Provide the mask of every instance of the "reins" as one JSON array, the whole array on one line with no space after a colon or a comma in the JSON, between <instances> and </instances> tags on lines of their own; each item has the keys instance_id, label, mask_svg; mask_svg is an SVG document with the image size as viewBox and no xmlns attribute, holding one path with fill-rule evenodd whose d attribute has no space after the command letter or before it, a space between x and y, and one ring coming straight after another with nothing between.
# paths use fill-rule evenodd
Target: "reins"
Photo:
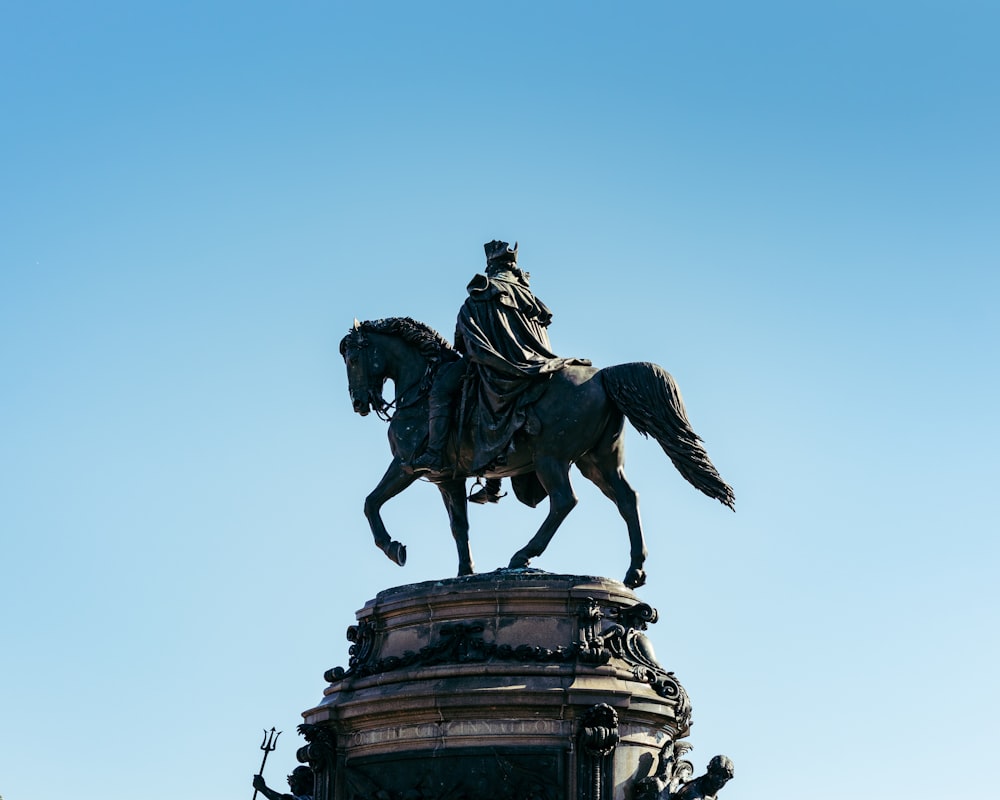
<instances>
[{"instance_id":1,"label":"reins","mask_svg":"<svg viewBox=\"0 0 1000 800\"><path fill-rule=\"evenodd\" d=\"M385 422L391 422L395 415L388 413L394 408L396 413L417 404L429 393L433 377L435 364L429 361L421 378L398 393L395 399L390 403L384 403L382 409L376 409L377 416ZM411 399L405 402L401 402L407 393L416 386L418 391ZM372 391L370 386L368 391Z\"/></svg>"}]
</instances>

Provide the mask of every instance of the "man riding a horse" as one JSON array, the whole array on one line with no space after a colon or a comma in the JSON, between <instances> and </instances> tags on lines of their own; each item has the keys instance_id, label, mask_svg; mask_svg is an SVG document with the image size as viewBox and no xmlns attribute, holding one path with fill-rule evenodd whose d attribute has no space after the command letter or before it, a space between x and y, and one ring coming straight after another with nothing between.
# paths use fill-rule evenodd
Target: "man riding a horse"
<instances>
[{"instance_id":1,"label":"man riding a horse","mask_svg":"<svg viewBox=\"0 0 1000 800\"><path fill-rule=\"evenodd\" d=\"M468 285L468 297L460 310L456 326L455 347L465 357L440 369L430 394L429 440L425 452L410 465L415 474L445 470L444 454L454 403L465 382L465 400L472 408L474 457L470 472L476 474L505 463L506 450L515 433L529 423L529 407L544 391L546 378L568 364L589 365L589 361L557 357L552 351L547 330L552 318L551 312L529 289L529 274L517 267L518 247L496 239L484 245L487 263L485 274L477 274ZM499 479L488 479L485 491L474 494L473 500L495 502L499 492Z\"/></svg>"},{"instance_id":2,"label":"man riding a horse","mask_svg":"<svg viewBox=\"0 0 1000 800\"><path fill-rule=\"evenodd\" d=\"M510 558L509 569L523 568L544 552L559 526L578 502L569 478L572 465L616 505L628 529L631 557L624 585L634 588L644 584L646 550L636 493L625 477L623 428L626 418L640 433L654 438L684 478L702 493L733 509L734 492L715 469L701 441L690 425L677 383L664 368L649 362L634 362L597 369L580 360L560 358L553 354L546 330L552 314L528 289L528 275L517 268L517 248L495 240L486 245L487 273L474 278L458 318L456 342L464 358L433 329L406 316L357 322L339 344L348 374L348 388L354 410L364 416L375 410L389 425L388 436L392 459L380 481L365 499L364 510L376 546L401 567L406 561L406 546L390 536L380 512L385 503L415 483L422 473L441 491L458 554L458 575L471 575L475 572L469 540L466 481L470 476L495 481L510 476L517 498L532 508L548 497L548 513L533 537ZM461 397L457 436L448 437L455 396ZM396 395L390 404L381 395L386 381L392 381Z\"/></svg>"}]
</instances>

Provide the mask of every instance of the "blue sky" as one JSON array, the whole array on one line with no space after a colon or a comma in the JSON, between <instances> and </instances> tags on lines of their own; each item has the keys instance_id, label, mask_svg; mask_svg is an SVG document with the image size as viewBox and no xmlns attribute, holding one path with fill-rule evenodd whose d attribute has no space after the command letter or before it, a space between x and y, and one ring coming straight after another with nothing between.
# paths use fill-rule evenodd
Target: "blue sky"
<instances>
[{"instance_id":1,"label":"blue sky","mask_svg":"<svg viewBox=\"0 0 1000 800\"><path fill-rule=\"evenodd\" d=\"M651 634L661 661L693 696L695 765L726 752L737 764L727 799L925 796L977 794L995 751L997 628L997 308L1000 243L1000 10L988 2L763 2L557 3L9 3L0 10L0 460L1 795L7 800L143 795L148 800L248 793L263 726L285 730L267 771L273 786L293 767L297 715L321 699L324 669L345 663L353 612L383 588L453 575L456 559L437 491L418 484L384 509L390 531L409 546L409 564L400 570L373 547L360 507L389 460L383 424L352 415L337 344L354 318L411 315L450 335L467 280L482 267L482 242L517 238L536 293L554 310L554 349L604 365L642 359L663 364L680 382L692 421L738 498L735 516L689 488L653 443L630 436L627 473L641 495L651 581L638 594L661 611ZM535 567L621 579L627 566L627 536L615 509L577 475L580 503ZM503 566L544 516L508 501L473 511L473 548L481 571Z\"/></svg>"}]
</instances>

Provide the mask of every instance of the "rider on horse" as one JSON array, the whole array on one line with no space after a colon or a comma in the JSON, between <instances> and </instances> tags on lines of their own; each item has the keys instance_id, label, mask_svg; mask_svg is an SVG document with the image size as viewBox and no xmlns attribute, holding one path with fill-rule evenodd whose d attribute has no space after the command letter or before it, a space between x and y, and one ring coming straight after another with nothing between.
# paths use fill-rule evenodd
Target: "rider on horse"
<instances>
[{"instance_id":1,"label":"rider on horse","mask_svg":"<svg viewBox=\"0 0 1000 800\"><path fill-rule=\"evenodd\" d=\"M528 421L527 409L544 391L545 378L569 363L587 364L591 362L557 357L552 351L547 331L552 318L551 311L529 290L529 274L517 268L517 243L512 249L507 242L495 240L484 245L487 262L485 274L477 274L467 286L469 295L459 312L454 347L465 357L439 370L429 397L429 441L425 452L410 465L414 473L441 471L444 467L443 451L450 425L452 406L466 376L474 378L470 385L475 394L466 396L473 404L475 423L473 430L475 457L471 472L479 473L504 463L506 450L513 436ZM499 479L489 479L484 492L479 492L472 498L479 502L497 502L499 489Z\"/></svg>"}]
</instances>

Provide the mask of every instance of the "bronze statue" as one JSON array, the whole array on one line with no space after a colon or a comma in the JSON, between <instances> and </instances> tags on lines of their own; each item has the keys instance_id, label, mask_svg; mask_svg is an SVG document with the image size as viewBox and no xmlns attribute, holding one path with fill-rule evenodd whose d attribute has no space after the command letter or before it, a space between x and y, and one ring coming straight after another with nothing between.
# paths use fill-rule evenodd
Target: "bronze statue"
<instances>
[{"instance_id":1,"label":"bronze statue","mask_svg":"<svg viewBox=\"0 0 1000 800\"><path fill-rule=\"evenodd\" d=\"M357 323L341 342L353 407L362 416L374 410L388 422L393 459L378 485L365 500L365 511L376 545L399 566L406 563L406 547L390 537L379 514L382 505L424 475L441 490L458 550L460 576L475 572L468 538L466 477L511 478L516 498L533 507L548 495L550 510L535 536L510 559L510 568L524 567L543 552L557 529L577 501L568 477L573 463L618 506L628 528L632 558L624 580L629 587L641 587L646 578L643 568L646 552L635 493L624 476L623 424L626 417L643 435L653 435L685 479L708 496L734 508L734 493L719 475L687 419L678 387L667 371L651 363L625 364L598 370L577 359L558 358L551 353L545 328L551 316L512 269L517 259L494 260L494 274L477 283L492 301L515 311L483 307L473 292L458 316L465 357L430 327L406 317ZM431 419L433 385L439 373L453 383L464 384L462 403L451 403L449 391L440 392L438 408L449 407L450 420ZM430 426L440 425L435 435L441 456L420 456ZM387 404L381 393L386 379L394 381L395 399ZM504 323L509 325L514 336L499 335Z\"/></svg>"},{"instance_id":2,"label":"bronze statue","mask_svg":"<svg viewBox=\"0 0 1000 800\"><path fill-rule=\"evenodd\" d=\"M286 777L291 793L282 793L267 787L262 775L258 774L253 777L253 787L270 800L312 800L314 792L314 778L311 768L304 766L298 766Z\"/></svg>"}]
</instances>

